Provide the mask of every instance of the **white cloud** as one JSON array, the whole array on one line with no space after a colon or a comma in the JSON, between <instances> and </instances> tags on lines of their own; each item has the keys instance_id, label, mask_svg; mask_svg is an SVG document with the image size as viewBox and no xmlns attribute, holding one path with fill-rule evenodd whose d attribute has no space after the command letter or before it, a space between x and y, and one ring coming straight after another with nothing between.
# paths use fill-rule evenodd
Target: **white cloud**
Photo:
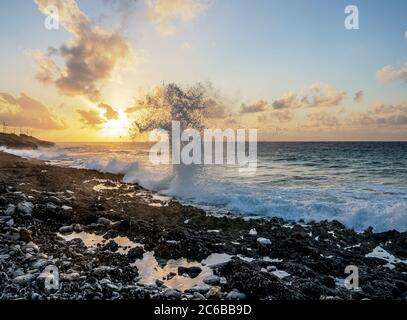
<instances>
[{"instance_id":1,"label":"white cloud","mask_svg":"<svg viewBox=\"0 0 407 320\"><path fill-rule=\"evenodd\" d=\"M177 21L186 22L191 21L201 14L205 10L206 6L201 0L149 0L149 7L148 16L158 32L164 35L170 35L175 33L177 29L176 24Z\"/></svg>"}]
</instances>

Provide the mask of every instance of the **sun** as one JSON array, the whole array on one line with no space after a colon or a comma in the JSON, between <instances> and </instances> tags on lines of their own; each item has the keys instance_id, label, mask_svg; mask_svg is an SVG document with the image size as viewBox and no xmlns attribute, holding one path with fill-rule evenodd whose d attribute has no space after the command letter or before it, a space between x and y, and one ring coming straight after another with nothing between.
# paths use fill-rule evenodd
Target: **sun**
<instances>
[{"instance_id":1,"label":"sun","mask_svg":"<svg viewBox=\"0 0 407 320\"><path fill-rule=\"evenodd\" d=\"M119 111L119 115L118 119L113 119L108 121L104 124L103 125L100 134L103 138L107 138L110 140L128 140L129 136L129 131L131 127L131 122L130 120L124 112Z\"/></svg>"}]
</instances>

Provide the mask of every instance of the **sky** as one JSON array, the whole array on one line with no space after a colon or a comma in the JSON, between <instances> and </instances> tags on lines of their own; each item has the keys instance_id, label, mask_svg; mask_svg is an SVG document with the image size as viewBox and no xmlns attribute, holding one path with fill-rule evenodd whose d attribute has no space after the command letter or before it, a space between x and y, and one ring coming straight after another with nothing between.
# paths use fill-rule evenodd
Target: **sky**
<instances>
[{"instance_id":1,"label":"sky","mask_svg":"<svg viewBox=\"0 0 407 320\"><path fill-rule=\"evenodd\" d=\"M0 54L0 122L6 121L9 127L29 129L35 136L55 141L125 141L129 139L129 130L138 113L130 111L144 95L163 83L174 83L187 87L199 82L209 85L216 92L217 104L207 127L257 129L259 139L276 141L373 140L407 140L407 2L403 0L336 0L42 0L0 1L0 35L2 42ZM348 5L357 6L359 16L359 30L347 30L343 23L348 15L344 11ZM59 29L49 28L50 18L50 7L58 10Z\"/></svg>"}]
</instances>

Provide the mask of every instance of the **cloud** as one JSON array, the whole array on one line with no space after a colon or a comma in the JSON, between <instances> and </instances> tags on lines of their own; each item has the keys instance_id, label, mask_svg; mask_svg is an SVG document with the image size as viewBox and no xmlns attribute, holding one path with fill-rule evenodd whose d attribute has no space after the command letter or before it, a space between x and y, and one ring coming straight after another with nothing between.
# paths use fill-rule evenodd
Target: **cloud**
<instances>
[{"instance_id":1,"label":"cloud","mask_svg":"<svg viewBox=\"0 0 407 320\"><path fill-rule=\"evenodd\" d=\"M407 106L403 105L397 105L381 104L377 104L369 109L370 113L377 114L389 114L402 113L407 114Z\"/></svg>"},{"instance_id":2,"label":"cloud","mask_svg":"<svg viewBox=\"0 0 407 320\"><path fill-rule=\"evenodd\" d=\"M362 102L364 98L364 92L365 91L361 90L357 92L356 92L353 100L358 103Z\"/></svg>"},{"instance_id":3,"label":"cloud","mask_svg":"<svg viewBox=\"0 0 407 320\"><path fill-rule=\"evenodd\" d=\"M402 127L407 126L407 105L398 105L380 104L376 104L370 108L367 112L355 114L348 121L351 125L360 127L360 126L364 127L368 126L379 127L385 127L391 129L396 129Z\"/></svg>"},{"instance_id":4,"label":"cloud","mask_svg":"<svg viewBox=\"0 0 407 320\"><path fill-rule=\"evenodd\" d=\"M241 114L254 113L265 111L269 106L269 104L266 100L262 100L262 99L248 105L242 104L240 112Z\"/></svg>"},{"instance_id":5,"label":"cloud","mask_svg":"<svg viewBox=\"0 0 407 320\"><path fill-rule=\"evenodd\" d=\"M348 94L344 91L339 91L339 92L333 87L327 87L323 89L319 89L317 94L312 96L311 99L310 106L313 107L324 107L339 106Z\"/></svg>"},{"instance_id":6,"label":"cloud","mask_svg":"<svg viewBox=\"0 0 407 320\"><path fill-rule=\"evenodd\" d=\"M22 127L29 127L34 129L51 130L57 130L64 129L65 126L57 121L50 113L47 107L40 102L30 97L23 93L18 97L14 97L7 93L0 93L0 120L5 121L9 126Z\"/></svg>"},{"instance_id":7,"label":"cloud","mask_svg":"<svg viewBox=\"0 0 407 320\"><path fill-rule=\"evenodd\" d=\"M230 115L226 112L226 107L221 103L213 98L209 98L206 102L206 106L203 114L205 118L210 119L223 119Z\"/></svg>"},{"instance_id":8,"label":"cloud","mask_svg":"<svg viewBox=\"0 0 407 320\"><path fill-rule=\"evenodd\" d=\"M176 21L186 22L191 21L202 13L206 7L202 0L150 0L148 15L150 20L154 25L157 31L163 35L173 35L176 31Z\"/></svg>"},{"instance_id":9,"label":"cloud","mask_svg":"<svg viewBox=\"0 0 407 320\"><path fill-rule=\"evenodd\" d=\"M93 110L87 110L89 111L77 109L79 110L76 111L79 113L80 117L80 121L87 125L92 126L97 126L102 124L105 123L105 119L102 118L97 111Z\"/></svg>"},{"instance_id":10,"label":"cloud","mask_svg":"<svg viewBox=\"0 0 407 320\"><path fill-rule=\"evenodd\" d=\"M290 109L294 109L306 107L324 107L339 106L343 101L346 98L347 94L345 91L337 91L334 87L330 86L323 86L318 82L313 84L304 90L302 90L301 94L297 94L293 92L289 92L279 99L275 100L272 104L273 109L278 110ZM357 94L359 98L363 97L363 91L359 91Z\"/></svg>"},{"instance_id":11,"label":"cloud","mask_svg":"<svg viewBox=\"0 0 407 320\"><path fill-rule=\"evenodd\" d=\"M284 122L292 120L293 116L293 113L289 110L277 110L273 112L272 111L271 115L273 118L277 118L279 121L283 121Z\"/></svg>"},{"instance_id":12,"label":"cloud","mask_svg":"<svg viewBox=\"0 0 407 320\"><path fill-rule=\"evenodd\" d=\"M183 50L184 49L188 49L186 50L192 49L192 45L188 42L184 42L182 45Z\"/></svg>"},{"instance_id":13,"label":"cloud","mask_svg":"<svg viewBox=\"0 0 407 320\"><path fill-rule=\"evenodd\" d=\"M69 43L62 45L59 49L50 48L47 53L35 50L32 55L39 68L37 78L45 84L52 84L56 86L61 94L72 96L86 96L92 101L99 101L101 87L104 81L110 80L115 71L126 65L132 56L132 51L126 39L117 31L110 31L94 25L87 15L80 10L75 0L34 0L42 14L48 14L48 7L52 5L57 6L61 25L74 36ZM57 61L63 60L63 67L58 66Z\"/></svg>"},{"instance_id":14,"label":"cloud","mask_svg":"<svg viewBox=\"0 0 407 320\"><path fill-rule=\"evenodd\" d=\"M319 92L321 89L321 84L318 82L314 83L309 87L310 92L311 91L314 92Z\"/></svg>"},{"instance_id":15,"label":"cloud","mask_svg":"<svg viewBox=\"0 0 407 320\"><path fill-rule=\"evenodd\" d=\"M103 3L108 6L112 11L121 13L122 14L127 15L131 13L134 9L135 4L139 2L139 0L103 0Z\"/></svg>"},{"instance_id":16,"label":"cloud","mask_svg":"<svg viewBox=\"0 0 407 320\"><path fill-rule=\"evenodd\" d=\"M378 80L386 82L401 79L407 81L407 63L405 63L403 67L402 67L398 70L395 69L391 66L386 66L377 72L376 76Z\"/></svg>"},{"instance_id":17,"label":"cloud","mask_svg":"<svg viewBox=\"0 0 407 320\"><path fill-rule=\"evenodd\" d=\"M404 35L405 39L407 39L407 30Z\"/></svg>"},{"instance_id":18,"label":"cloud","mask_svg":"<svg viewBox=\"0 0 407 320\"><path fill-rule=\"evenodd\" d=\"M106 112L104 114L107 120L115 120L119 118L119 113L113 109L110 105L102 103L100 103L98 107Z\"/></svg>"},{"instance_id":19,"label":"cloud","mask_svg":"<svg viewBox=\"0 0 407 320\"><path fill-rule=\"evenodd\" d=\"M289 92L281 98L277 100L275 100L272 104L273 108L277 110L284 109L290 109L299 108L303 106L304 105L303 101L301 101L298 99L296 94L292 92Z\"/></svg>"},{"instance_id":20,"label":"cloud","mask_svg":"<svg viewBox=\"0 0 407 320\"><path fill-rule=\"evenodd\" d=\"M315 112L317 113L312 113L308 115L308 119L309 118L311 122L311 126L316 127L337 127L341 125L339 119L335 116L326 112Z\"/></svg>"}]
</instances>

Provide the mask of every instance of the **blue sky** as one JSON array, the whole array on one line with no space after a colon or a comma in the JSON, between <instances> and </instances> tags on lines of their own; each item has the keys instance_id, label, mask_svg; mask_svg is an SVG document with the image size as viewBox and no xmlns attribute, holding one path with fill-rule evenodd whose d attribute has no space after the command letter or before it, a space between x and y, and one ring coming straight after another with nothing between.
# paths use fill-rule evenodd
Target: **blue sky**
<instances>
[{"instance_id":1,"label":"blue sky","mask_svg":"<svg viewBox=\"0 0 407 320\"><path fill-rule=\"evenodd\" d=\"M404 35L407 30L407 2L402 0L354 0L350 1L304 0L204 0L207 7L202 13L187 22L172 20L177 32L170 35L162 35L149 20L147 2L142 0L128 12L128 16L124 18L120 12L113 11L101 0L77 0L79 8L95 22L105 28L120 27L134 50L137 59L133 70L124 75L127 83L123 93L126 97L121 107L133 100L138 90L147 88L162 81L188 84L200 81L209 81L226 96L239 105L262 99L272 102L290 91L298 92L316 82L348 92L349 97L361 89L365 97L363 104L354 105L350 98L343 106L358 111L366 111L373 103L400 104L407 103L407 84L402 80L383 82L376 79L376 72L389 64L399 70L407 60L407 40ZM71 39L71 35L64 30L50 31L43 27L44 16L32 0L0 1L0 36L2 40L0 91L16 94L23 92L48 101L55 107L59 97L56 91L35 82L35 67L27 51L35 49L45 50L50 46L58 47ZM360 18L360 30L349 31L344 28L345 8L349 4L358 5Z\"/></svg>"}]
</instances>

